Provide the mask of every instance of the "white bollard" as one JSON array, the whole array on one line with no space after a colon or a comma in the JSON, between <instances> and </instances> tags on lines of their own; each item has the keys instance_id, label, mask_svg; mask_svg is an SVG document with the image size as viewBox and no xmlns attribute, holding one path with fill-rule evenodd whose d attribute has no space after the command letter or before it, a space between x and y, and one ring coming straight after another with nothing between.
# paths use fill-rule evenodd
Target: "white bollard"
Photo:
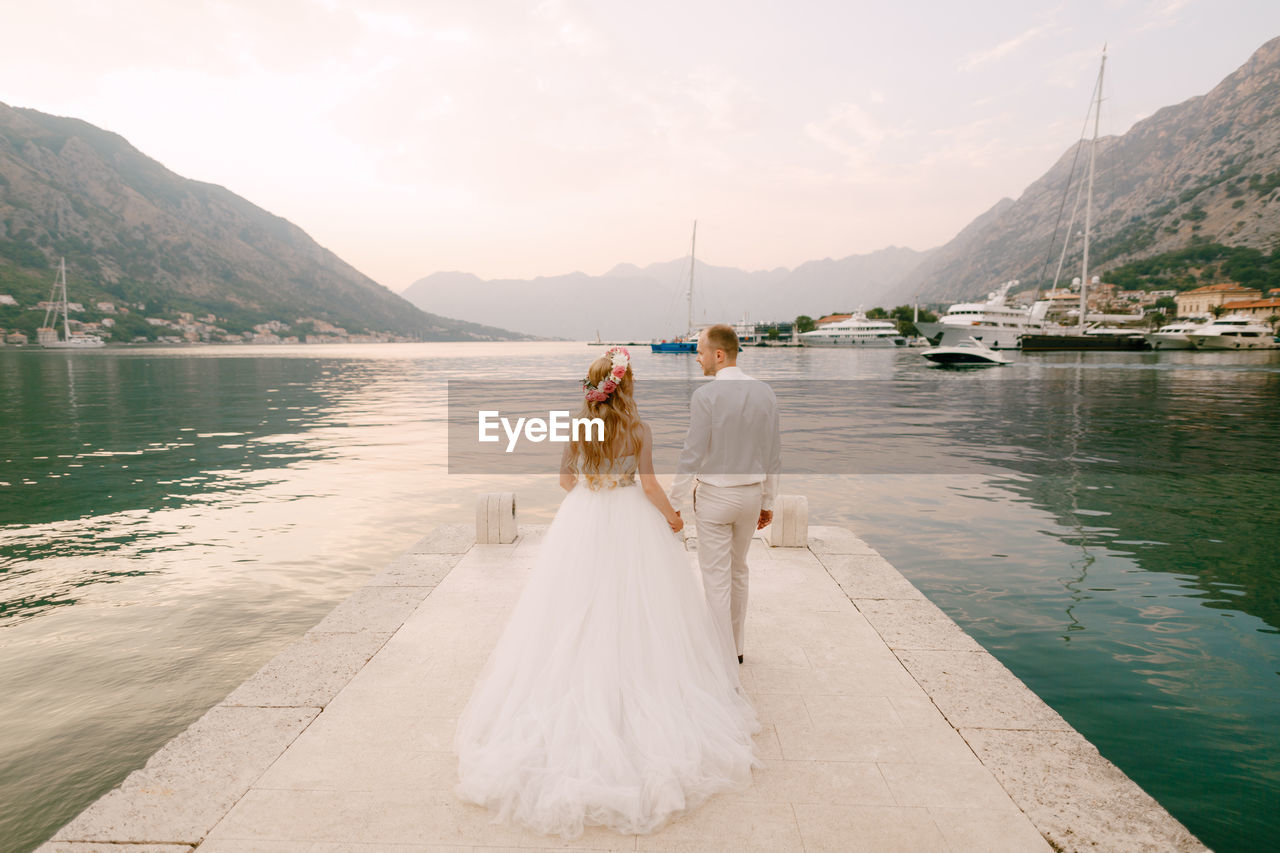
<instances>
[{"instance_id":1,"label":"white bollard","mask_svg":"<svg viewBox=\"0 0 1280 853\"><path fill-rule=\"evenodd\" d=\"M517 534L516 500L513 492L484 493L478 497L476 507L476 544L508 544L515 541Z\"/></svg>"},{"instance_id":2,"label":"white bollard","mask_svg":"<svg viewBox=\"0 0 1280 853\"><path fill-rule=\"evenodd\" d=\"M780 495L775 498L774 515L769 530L769 545L773 547L807 547L807 497L802 495Z\"/></svg>"}]
</instances>

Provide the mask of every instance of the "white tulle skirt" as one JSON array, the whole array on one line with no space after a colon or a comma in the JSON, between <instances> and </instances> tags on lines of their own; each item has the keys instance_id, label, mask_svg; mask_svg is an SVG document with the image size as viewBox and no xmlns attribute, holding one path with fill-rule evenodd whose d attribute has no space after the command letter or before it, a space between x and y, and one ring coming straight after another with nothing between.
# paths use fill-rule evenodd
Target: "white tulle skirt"
<instances>
[{"instance_id":1,"label":"white tulle skirt","mask_svg":"<svg viewBox=\"0 0 1280 853\"><path fill-rule=\"evenodd\" d=\"M576 838L586 825L604 825L626 834L650 832L718 792L746 788L757 760L751 735L760 729L754 710L739 687L735 652L709 615L698 576L678 538L636 485L593 491L580 484L569 492L545 535L530 576L458 722L455 745L459 758L459 797L496 810L496 820L521 825L542 834Z\"/></svg>"}]
</instances>

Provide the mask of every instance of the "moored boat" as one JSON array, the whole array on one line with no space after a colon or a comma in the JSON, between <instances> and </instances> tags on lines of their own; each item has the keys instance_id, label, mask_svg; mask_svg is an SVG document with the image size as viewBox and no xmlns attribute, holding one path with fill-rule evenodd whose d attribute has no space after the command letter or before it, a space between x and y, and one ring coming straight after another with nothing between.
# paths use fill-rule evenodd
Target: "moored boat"
<instances>
[{"instance_id":1,"label":"moored boat","mask_svg":"<svg viewBox=\"0 0 1280 853\"><path fill-rule=\"evenodd\" d=\"M696 265L696 220L693 226L693 234L691 244L689 284L687 294L688 320L685 333L669 339L651 342L651 353L693 353L697 351L698 334L693 327L693 307L694 269Z\"/></svg>"},{"instance_id":2,"label":"moored boat","mask_svg":"<svg viewBox=\"0 0 1280 853\"><path fill-rule=\"evenodd\" d=\"M1143 334L1135 330L1111 329L1092 329L1084 333L1066 334L1025 334L1020 337L1020 346L1023 351L1142 351L1150 348Z\"/></svg>"},{"instance_id":3,"label":"moored boat","mask_svg":"<svg viewBox=\"0 0 1280 853\"><path fill-rule=\"evenodd\" d=\"M1040 332L1053 332L1062 327L1045 319L1050 302L1042 300L1029 307L1018 307L1005 303L1010 289L1020 284L1016 279L1004 283L998 290L990 292L984 302L960 303L952 304L938 321L926 322L917 321L915 325L922 335L939 346L953 346L961 344L971 336L979 337L991 349L1017 349L1019 335Z\"/></svg>"},{"instance_id":4,"label":"moored boat","mask_svg":"<svg viewBox=\"0 0 1280 853\"><path fill-rule=\"evenodd\" d=\"M69 309L66 280L65 257L60 262L59 278L54 283L45 317L41 327L37 329L37 339L41 346L52 349L78 349L105 347L105 341L95 335L79 332L72 332L69 325ZM56 323L60 314L65 336L59 340L57 328L51 322Z\"/></svg>"},{"instance_id":5,"label":"moored boat","mask_svg":"<svg viewBox=\"0 0 1280 853\"><path fill-rule=\"evenodd\" d=\"M855 312L849 318L826 324L797 336L802 346L829 347L870 347L889 348L906 346L907 340L899 331L896 324L892 321L868 319L862 312Z\"/></svg>"},{"instance_id":6,"label":"moored boat","mask_svg":"<svg viewBox=\"0 0 1280 853\"><path fill-rule=\"evenodd\" d=\"M651 352L656 353L692 353L696 352L697 346L696 338L692 339L687 339L682 336L670 341L666 340L651 342Z\"/></svg>"},{"instance_id":7,"label":"moored boat","mask_svg":"<svg viewBox=\"0 0 1280 853\"><path fill-rule=\"evenodd\" d=\"M1106 62L1105 46L1089 112L1085 125L1086 130L1091 117L1093 124L1093 134L1089 146L1087 187L1085 198L1081 275L1076 281L1079 287L1079 305L1074 326L1065 326L1053 333L1027 333L1019 336L1019 347L1026 352L1071 351L1132 351L1149 349L1149 344L1140 330L1086 325L1090 315L1087 298L1091 285L1096 288L1100 284L1098 276L1089 277L1089 266L1093 192L1104 75ZM1064 242L1059 270L1066 255L1068 242ZM1120 319L1128 319L1130 315L1120 315Z\"/></svg>"},{"instance_id":8,"label":"moored boat","mask_svg":"<svg viewBox=\"0 0 1280 853\"><path fill-rule=\"evenodd\" d=\"M1145 334L1144 337L1153 349L1160 350L1187 350L1195 348L1187 335L1198 332L1208 323L1204 320L1195 321L1177 321Z\"/></svg>"},{"instance_id":9,"label":"moored boat","mask_svg":"<svg viewBox=\"0 0 1280 853\"><path fill-rule=\"evenodd\" d=\"M1219 318L1188 335L1189 340L1196 350L1278 349L1280 345L1269 327L1245 315L1239 314L1231 314Z\"/></svg>"}]
</instances>

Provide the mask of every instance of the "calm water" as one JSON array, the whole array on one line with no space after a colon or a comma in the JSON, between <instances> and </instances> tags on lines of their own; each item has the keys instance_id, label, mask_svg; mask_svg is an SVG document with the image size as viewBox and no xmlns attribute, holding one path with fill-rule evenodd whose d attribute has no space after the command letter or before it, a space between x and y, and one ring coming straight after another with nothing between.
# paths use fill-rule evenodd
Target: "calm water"
<instances>
[{"instance_id":1,"label":"calm water","mask_svg":"<svg viewBox=\"0 0 1280 853\"><path fill-rule=\"evenodd\" d=\"M599 350L579 344L524 343L116 350L69 354L0 347L0 852L30 850L131 771L437 522L472 522L474 494L499 489L520 491L522 522L548 522L561 495L551 475L498 476L447 474L445 382L450 379L577 378ZM1280 824L1280 559L1276 558L1280 511L1280 353L1061 354L1023 357L1012 367L974 372L939 372L908 351L748 350L740 363L762 379L853 379L783 415L790 449L827 453L834 429L856 459L889 458L905 472L784 479L783 492L807 494L814 523L849 524L1204 841L1219 851L1269 848ZM701 374L690 357L633 352L638 378L695 379Z\"/></svg>"}]
</instances>

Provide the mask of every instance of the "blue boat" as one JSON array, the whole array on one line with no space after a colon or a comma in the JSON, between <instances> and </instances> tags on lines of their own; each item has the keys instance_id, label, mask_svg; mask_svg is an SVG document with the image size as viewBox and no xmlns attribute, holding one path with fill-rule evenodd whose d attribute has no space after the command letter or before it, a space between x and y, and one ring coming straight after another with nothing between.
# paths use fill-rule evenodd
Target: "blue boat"
<instances>
[{"instance_id":1,"label":"blue boat","mask_svg":"<svg viewBox=\"0 0 1280 853\"><path fill-rule=\"evenodd\" d=\"M686 333L671 340L653 341L651 345L651 353L696 353L698 336L693 329L693 303L694 269L696 262L696 220L693 227L693 236L691 246L690 277L687 297L688 303L688 323Z\"/></svg>"},{"instance_id":2,"label":"blue boat","mask_svg":"<svg viewBox=\"0 0 1280 853\"><path fill-rule=\"evenodd\" d=\"M695 353L697 344L696 340L676 340L672 341L651 342L651 351L655 353Z\"/></svg>"}]
</instances>

